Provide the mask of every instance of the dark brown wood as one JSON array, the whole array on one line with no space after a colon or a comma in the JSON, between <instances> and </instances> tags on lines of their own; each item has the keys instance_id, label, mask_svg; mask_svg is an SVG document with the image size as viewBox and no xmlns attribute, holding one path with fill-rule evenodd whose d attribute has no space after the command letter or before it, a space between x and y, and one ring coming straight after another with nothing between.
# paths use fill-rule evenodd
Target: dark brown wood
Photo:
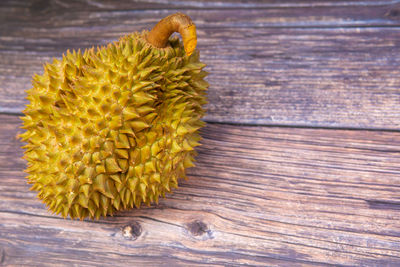
<instances>
[{"instance_id":1,"label":"dark brown wood","mask_svg":"<svg viewBox=\"0 0 400 267\"><path fill-rule=\"evenodd\" d=\"M224 2L204 1L175 1L171 4L166 1L129 1L125 2L105 1L2 1L0 5L0 113L20 113L26 103L24 90L29 89L31 77L34 73L42 73L42 64L60 55L68 49L86 48L111 42L130 32L150 28L161 18L179 9L192 17L198 27L198 46L202 54L202 60L208 64L210 86L208 112L205 120L211 122L249 123L253 124L378 129L399 129L400 95L398 77L400 77L399 46L400 39L399 24L400 5L393 1L235 1Z\"/></svg>"},{"instance_id":2,"label":"dark brown wood","mask_svg":"<svg viewBox=\"0 0 400 267\"><path fill-rule=\"evenodd\" d=\"M202 131L203 140L199 152L197 167L190 169L188 181L181 181L180 186L157 206L122 212L113 217L103 218L99 221L70 221L50 214L29 189L22 170L25 166L17 135L21 121L15 116L0 114L0 266L72 266L138 266L148 265L189 266L209 265L223 266L242 265L283 266L325 266L329 264L348 266L398 266L400 262L400 203L399 199L400 179L400 132L235 126L209 123Z\"/></svg>"}]
</instances>

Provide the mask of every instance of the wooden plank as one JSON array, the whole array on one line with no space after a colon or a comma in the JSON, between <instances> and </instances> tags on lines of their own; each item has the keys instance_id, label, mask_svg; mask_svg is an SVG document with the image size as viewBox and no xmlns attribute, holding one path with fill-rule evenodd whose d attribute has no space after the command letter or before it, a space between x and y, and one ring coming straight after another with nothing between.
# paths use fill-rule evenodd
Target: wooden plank
<instances>
[{"instance_id":1,"label":"wooden plank","mask_svg":"<svg viewBox=\"0 0 400 267\"><path fill-rule=\"evenodd\" d=\"M103 218L99 221L77 221L65 220L49 214L26 184L22 170L25 166L19 142L15 138L20 122L16 116L0 115L1 132L0 139L0 265L9 266L100 265L104 266L165 264L171 266L227 265L310 266L342 265L347 266L398 266L400 262L400 203L399 198L400 178L400 132L235 126L209 123L202 131L203 140L199 152L197 166L189 171L190 180L180 182L180 187L158 205L142 209L122 212L113 217Z\"/></svg>"},{"instance_id":2,"label":"wooden plank","mask_svg":"<svg viewBox=\"0 0 400 267\"><path fill-rule=\"evenodd\" d=\"M173 1L163 0L129 0L117 2L110 0L82 0L60 1L38 0L2 0L2 7L14 10L23 11L31 10L38 11L57 9L57 8L82 10L83 9L98 10L147 9L214 9L251 9L255 8L259 9L282 8L304 8L327 7L344 7L389 6L398 3L398 1L392 0L372 0L352 1L340 0L336 1L328 0L302 0L298 1L286 0L231 0L223 1L203 0L199 1L177 0Z\"/></svg>"},{"instance_id":3,"label":"wooden plank","mask_svg":"<svg viewBox=\"0 0 400 267\"><path fill-rule=\"evenodd\" d=\"M328 27L381 26L399 26L400 4L396 1L308 1L304 2L296 1L249 1L245 3L237 1L226 1L222 2L214 1L179 1L150 3L153 1L118 1L49 1L2 1L0 5L1 22L0 29L4 29L7 36L20 36L22 30L31 36L29 29L47 29L40 34L45 34L54 29L62 30L67 27L97 27L124 22L133 26L146 23L151 26L161 18L175 11L182 11L197 19L196 24L201 27L232 27L236 26L259 27ZM10 31L10 27L14 28Z\"/></svg>"},{"instance_id":4,"label":"wooden plank","mask_svg":"<svg viewBox=\"0 0 400 267\"><path fill-rule=\"evenodd\" d=\"M287 125L329 127L342 127L376 129L400 129L400 81L400 60L397 56L400 52L400 28L297 29L261 28L199 28L199 48L202 54L202 60L208 64L207 70L211 73L207 79L210 83L208 113L204 120L211 122L246 123L272 125ZM19 113L26 102L23 90L30 88L30 80L33 73L42 73L42 64L54 56L59 57L68 48L84 48L113 41L119 36L132 30L132 26L122 23L105 27L77 27L67 28L58 32L53 28L51 33L39 29L22 38L9 38L0 36L0 112Z\"/></svg>"},{"instance_id":5,"label":"wooden plank","mask_svg":"<svg viewBox=\"0 0 400 267\"><path fill-rule=\"evenodd\" d=\"M399 28L335 28L319 29L324 27L385 26L398 26L399 4L393 1L315 1L305 2L257 1L199 2L174 1L173 5L192 16L199 28L199 47L202 52L203 61L208 64L210 87L207 121L275 125L292 125L326 127L346 127L374 129L399 129L400 96L398 80L399 63L396 56L399 51ZM0 113L20 113L26 103L24 90L29 89L32 74L42 72L42 64L54 57L58 57L69 48L75 49L107 44L130 32L151 27L159 19L170 13L165 1L144 1L117 5L112 2L80 1L63 2L57 1L3 1L0 6ZM208 9L218 5L220 10ZM248 8L239 12L237 8Z\"/></svg>"}]
</instances>

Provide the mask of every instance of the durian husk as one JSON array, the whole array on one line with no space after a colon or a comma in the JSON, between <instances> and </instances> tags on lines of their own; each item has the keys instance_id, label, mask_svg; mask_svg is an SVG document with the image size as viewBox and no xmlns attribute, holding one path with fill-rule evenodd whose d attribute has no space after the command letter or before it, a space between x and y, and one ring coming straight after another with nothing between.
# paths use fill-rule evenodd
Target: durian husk
<instances>
[{"instance_id":1,"label":"durian husk","mask_svg":"<svg viewBox=\"0 0 400 267\"><path fill-rule=\"evenodd\" d=\"M145 40L147 31L126 36L104 47L93 48L83 51L68 51L62 58L44 66L44 74L33 76L33 88L27 91L29 103L24 111L22 140L26 142L24 157L27 161L28 182L51 211L66 217L83 219L87 217L99 219L100 216L112 215L117 211L135 207L139 208L143 204L158 203L158 199L178 186L178 179L186 177L185 172L186 168L194 166L195 147L199 145L200 136L198 131L205 123L200 120L204 113L203 106L206 102L206 91L208 84L204 79L207 74L203 69L206 65L199 61L199 54L197 50L190 56L185 55L183 44L177 37L171 38L167 48L155 48Z\"/></svg>"}]
</instances>

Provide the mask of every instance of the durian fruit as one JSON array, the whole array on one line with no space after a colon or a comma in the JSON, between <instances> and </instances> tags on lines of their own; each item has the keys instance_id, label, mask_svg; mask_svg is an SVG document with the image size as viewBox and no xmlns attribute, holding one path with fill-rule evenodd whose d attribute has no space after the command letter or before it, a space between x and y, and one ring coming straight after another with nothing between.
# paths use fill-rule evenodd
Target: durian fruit
<instances>
[{"instance_id":1,"label":"durian fruit","mask_svg":"<svg viewBox=\"0 0 400 267\"><path fill-rule=\"evenodd\" d=\"M44 66L44 73L33 77L33 88L27 91L29 103L24 111L23 127L26 131L20 136L26 143L24 157L27 161L28 182L52 212L66 217L82 219L88 217L97 219L101 216L111 215L117 211L152 203L178 186L178 179L185 178L185 169L194 165L195 147L199 145L200 136L197 130L205 124L200 120L204 113L203 106L206 102L206 91L208 84L204 79L207 74L203 69L206 65L199 61L199 52L195 49L197 40L195 26L188 16L178 13L163 19L149 32L134 33L123 37L118 41L103 47L67 52L62 58ZM183 43L176 37L171 37L172 32L179 32L182 37Z\"/></svg>"}]
</instances>

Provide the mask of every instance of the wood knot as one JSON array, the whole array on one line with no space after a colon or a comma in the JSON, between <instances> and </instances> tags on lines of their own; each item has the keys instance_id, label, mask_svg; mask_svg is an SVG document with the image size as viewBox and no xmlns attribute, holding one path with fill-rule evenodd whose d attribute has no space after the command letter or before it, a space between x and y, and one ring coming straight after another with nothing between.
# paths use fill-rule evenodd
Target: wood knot
<instances>
[{"instance_id":1,"label":"wood knot","mask_svg":"<svg viewBox=\"0 0 400 267\"><path fill-rule=\"evenodd\" d=\"M30 8L30 12L33 14L41 14L46 12L51 4L50 0L37 0L32 2Z\"/></svg>"},{"instance_id":2,"label":"wood knot","mask_svg":"<svg viewBox=\"0 0 400 267\"><path fill-rule=\"evenodd\" d=\"M392 9L388 11L385 15L388 17L394 18L398 18L400 15L400 10L398 9Z\"/></svg>"},{"instance_id":3,"label":"wood knot","mask_svg":"<svg viewBox=\"0 0 400 267\"><path fill-rule=\"evenodd\" d=\"M207 226L204 222L197 220L194 221L187 224L187 228L190 233L195 236L200 236L209 231Z\"/></svg>"},{"instance_id":4,"label":"wood knot","mask_svg":"<svg viewBox=\"0 0 400 267\"><path fill-rule=\"evenodd\" d=\"M140 235L142 231L140 224L137 222L135 221L130 224L123 227L122 230L122 235L125 239L136 240L139 235L140 237Z\"/></svg>"}]
</instances>

